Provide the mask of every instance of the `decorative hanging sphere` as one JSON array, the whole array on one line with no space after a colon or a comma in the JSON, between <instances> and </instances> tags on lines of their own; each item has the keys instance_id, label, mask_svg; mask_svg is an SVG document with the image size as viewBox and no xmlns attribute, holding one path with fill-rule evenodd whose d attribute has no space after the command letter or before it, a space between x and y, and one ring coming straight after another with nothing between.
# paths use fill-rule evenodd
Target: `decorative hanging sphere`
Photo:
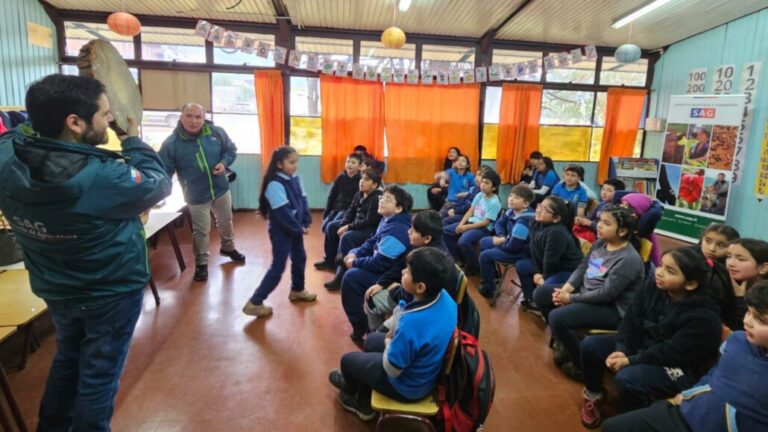
<instances>
[{"instance_id":1,"label":"decorative hanging sphere","mask_svg":"<svg viewBox=\"0 0 768 432\"><path fill-rule=\"evenodd\" d=\"M110 15L107 20L108 27L115 33L125 36L130 36L132 37L141 32L141 23L134 15L124 12L115 12Z\"/></svg>"},{"instance_id":2,"label":"decorative hanging sphere","mask_svg":"<svg viewBox=\"0 0 768 432\"><path fill-rule=\"evenodd\" d=\"M624 64L633 63L640 59L641 55L641 50L639 46L632 44L624 44L619 47L615 52L614 56L617 61Z\"/></svg>"},{"instance_id":3,"label":"decorative hanging sphere","mask_svg":"<svg viewBox=\"0 0 768 432\"><path fill-rule=\"evenodd\" d=\"M406 40L406 35L402 29L393 26L393 27L388 28L382 33L381 37L381 41L385 47L390 48L401 48L405 44Z\"/></svg>"}]
</instances>

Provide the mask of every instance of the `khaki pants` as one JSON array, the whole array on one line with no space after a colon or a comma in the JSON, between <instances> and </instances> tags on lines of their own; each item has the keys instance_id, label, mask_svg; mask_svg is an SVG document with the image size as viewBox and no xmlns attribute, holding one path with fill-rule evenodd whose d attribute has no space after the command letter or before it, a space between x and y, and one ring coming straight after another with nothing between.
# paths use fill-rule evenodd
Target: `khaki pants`
<instances>
[{"instance_id":1,"label":"khaki pants","mask_svg":"<svg viewBox=\"0 0 768 432\"><path fill-rule=\"evenodd\" d=\"M195 256L196 265L208 265L208 260L209 236L211 225L211 210L216 220L216 226L221 239L221 250L230 251L235 249L231 198L231 194L228 190L226 193L213 200L206 203L193 205L191 204L187 205L190 211L192 222L193 251Z\"/></svg>"}]
</instances>

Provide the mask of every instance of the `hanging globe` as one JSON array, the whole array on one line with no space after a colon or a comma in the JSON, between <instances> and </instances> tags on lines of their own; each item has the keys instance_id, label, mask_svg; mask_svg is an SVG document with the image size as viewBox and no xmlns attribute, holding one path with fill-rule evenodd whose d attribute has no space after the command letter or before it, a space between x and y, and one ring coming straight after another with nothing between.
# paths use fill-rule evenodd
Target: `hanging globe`
<instances>
[{"instance_id":1,"label":"hanging globe","mask_svg":"<svg viewBox=\"0 0 768 432\"><path fill-rule=\"evenodd\" d=\"M615 52L614 56L617 61L624 64L633 63L640 59L641 55L641 50L639 46L632 44L624 44L619 47Z\"/></svg>"},{"instance_id":2,"label":"hanging globe","mask_svg":"<svg viewBox=\"0 0 768 432\"><path fill-rule=\"evenodd\" d=\"M403 30L397 27L392 27L388 28L382 33L381 37L381 41L385 47L394 49L401 48L405 44L406 40L406 36Z\"/></svg>"},{"instance_id":3,"label":"hanging globe","mask_svg":"<svg viewBox=\"0 0 768 432\"><path fill-rule=\"evenodd\" d=\"M120 35L133 37L141 32L141 23L134 15L124 12L116 12L109 15L107 21L108 27L114 32Z\"/></svg>"}]
</instances>

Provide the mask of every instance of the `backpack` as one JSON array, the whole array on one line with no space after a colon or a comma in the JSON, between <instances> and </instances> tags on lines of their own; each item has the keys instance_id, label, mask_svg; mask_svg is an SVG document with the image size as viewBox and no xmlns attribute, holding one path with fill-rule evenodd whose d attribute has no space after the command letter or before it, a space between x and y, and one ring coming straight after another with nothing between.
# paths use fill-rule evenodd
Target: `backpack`
<instances>
[{"instance_id":1,"label":"backpack","mask_svg":"<svg viewBox=\"0 0 768 432\"><path fill-rule=\"evenodd\" d=\"M458 306L458 328L463 332L465 332L477 339L479 339L480 324L480 319L478 310L474 302L467 291L465 292L462 301Z\"/></svg>"},{"instance_id":2,"label":"backpack","mask_svg":"<svg viewBox=\"0 0 768 432\"><path fill-rule=\"evenodd\" d=\"M495 392L495 377L492 365L487 353L480 348L476 339L466 332L460 331L458 344L449 373L442 376L438 385L438 396L439 410L437 419L438 423L438 430L442 429L446 432L472 432L482 425L490 410Z\"/></svg>"}]
</instances>

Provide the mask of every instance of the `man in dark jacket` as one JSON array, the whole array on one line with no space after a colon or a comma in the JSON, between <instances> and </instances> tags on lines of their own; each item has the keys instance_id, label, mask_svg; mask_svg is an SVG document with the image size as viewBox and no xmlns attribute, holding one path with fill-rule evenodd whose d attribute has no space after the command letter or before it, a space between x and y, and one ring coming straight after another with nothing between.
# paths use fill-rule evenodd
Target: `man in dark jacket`
<instances>
[{"instance_id":1,"label":"man in dark jacket","mask_svg":"<svg viewBox=\"0 0 768 432\"><path fill-rule=\"evenodd\" d=\"M114 406L114 400L134 329L142 307L143 290L149 279L146 241L139 215L170 194L171 184L160 159L151 147L138 139L138 123L129 117L128 136L121 136L123 155L93 147L107 142L107 126L113 120L103 84L91 78L54 74L32 84L26 94L26 105L31 124L24 124L0 137L0 206L23 250L33 292L45 300L57 333L57 349L40 407L38 430L108 430Z\"/></svg>"},{"instance_id":2,"label":"man in dark jacket","mask_svg":"<svg viewBox=\"0 0 768 432\"><path fill-rule=\"evenodd\" d=\"M194 103L186 103L182 109L180 121L173 133L163 143L159 152L169 176L177 172L191 216L193 233L193 248L196 264L194 281L205 281L208 277L208 252L211 221L210 213L213 211L221 239L220 253L237 262L245 262L245 256L235 249L231 197L226 171L236 158L236 147L223 129L205 120L205 111L201 105Z\"/></svg>"}]
</instances>

